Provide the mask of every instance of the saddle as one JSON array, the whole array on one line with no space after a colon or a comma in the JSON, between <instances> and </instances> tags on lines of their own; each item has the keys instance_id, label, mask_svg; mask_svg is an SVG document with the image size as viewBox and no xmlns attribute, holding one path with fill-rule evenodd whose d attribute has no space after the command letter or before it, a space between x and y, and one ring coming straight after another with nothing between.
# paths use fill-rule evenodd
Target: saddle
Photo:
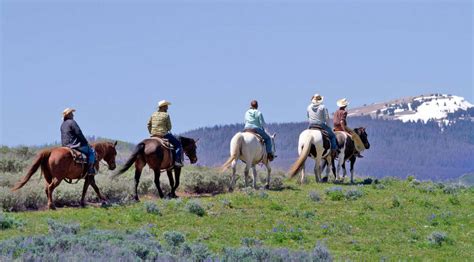
<instances>
[{"instance_id":1,"label":"saddle","mask_svg":"<svg viewBox=\"0 0 474 262\"><path fill-rule=\"evenodd\" d=\"M323 137L329 139L329 134L324 128L319 125L315 124L313 124L309 126L308 129L313 130L318 130L322 133Z\"/></svg>"},{"instance_id":2,"label":"saddle","mask_svg":"<svg viewBox=\"0 0 474 262\"><path fill-rule=\"evenodd\" d=\"M254 129L244 129L243 133L244 132L251 133L256 136L257 140L259 141L261 145L264 145L264 140L262 136L257 133Z\"/></svg>"},{"instance_id":3,"label":"saddle","mask_svg":"<svg viewBox=\"0 0 474 262\"><path fill-rule=\"evenodd\" d=\"M85 165L88 163L88 157L83 153L75 149L69 148L68 148L72 157L74 162L78 164Z\"/></svg>"}]
</instances>

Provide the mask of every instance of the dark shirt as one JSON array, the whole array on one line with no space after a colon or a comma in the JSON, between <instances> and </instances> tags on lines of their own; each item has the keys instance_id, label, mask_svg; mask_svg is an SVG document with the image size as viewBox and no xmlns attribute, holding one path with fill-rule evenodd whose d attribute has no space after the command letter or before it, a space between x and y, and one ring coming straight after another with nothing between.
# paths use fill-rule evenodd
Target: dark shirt
<instances>
[{"instance_id":1,"label":"dark shirt","mask_svg":"<svg viewBox=\"0 0 474 262\"><path fill-rule=\"evenodd\" d=\"M76 121L72 119L67 119L63 121L63 122L60 129L61 131L61 138L62 146L73 148L81 147L84 146L88 145L88 143Z\"/></svg>"},{"instance_id":2,"label":"dark shirt","mask_svg":"<svg viewBox=\"0 0 474 262\"><path fill-rule=\"evenodd\" d=\"M346 122L347 115L347 111L340 109L334 113L334 119L333 117L334 125L334 129L337 131L345 131L341 124L341 122L344 123L345 126L347 126L347 120Z\"/></svg>"}]
</instances>

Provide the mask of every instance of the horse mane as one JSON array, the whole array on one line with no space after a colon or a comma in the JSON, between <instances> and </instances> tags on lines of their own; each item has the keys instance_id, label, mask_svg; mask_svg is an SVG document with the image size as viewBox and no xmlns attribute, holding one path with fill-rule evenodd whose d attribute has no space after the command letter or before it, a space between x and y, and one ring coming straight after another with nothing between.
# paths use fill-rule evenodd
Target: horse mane
<instances>
[{"instance_id":1,"label":"horse mane","mask_svg":"<svg viewBox=\"0 0 474 262\"><path fill-rule=\"evenodd\" d=\"M194 139L182 136L180 136L179 135L178 140L181 140L184 146L184 144L189 144L194 142Z\"/></svg>"}]
</instances>

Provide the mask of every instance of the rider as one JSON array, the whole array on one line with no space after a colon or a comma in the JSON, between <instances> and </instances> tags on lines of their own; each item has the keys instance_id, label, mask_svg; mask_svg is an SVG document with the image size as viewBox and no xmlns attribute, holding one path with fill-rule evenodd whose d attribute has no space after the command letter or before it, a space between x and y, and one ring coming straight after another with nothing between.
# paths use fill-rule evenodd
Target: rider
<instances>
[{"instance_id":1,"label":"rider","mask_svg":"<svg viewBox=\"0 0 474 262\"><path fill-rule=\"evenodd\" d=\"M86 155L88 159L88 175L93 175L97 173L94 167L95 161L95 152L86 139L77 123L74 119L74 115L73 113L77 110L70 108L66 108L63 112L63 122L60 129L61 133L61 138L62 146L77 150Z\"/></svg>"},{"instance_id":2,"label":"rider","mask_svg":"<svg viewBox=\"0 0 474 262\"><path fill-rule=\"evenodd\" d=\"M309 129L314 125L319 126L324 129L328 134L330 139L332 154L334 158L337 153L338 147L336 137L332 130L329 126L329 115L328 110L323 103L324 97L316 93L311 100L311 104L307 108L307 115L309 123Z\"/></svg>"},{"instance_id":3,"label":"rider","mask_svg":"<svg viewBox=\"0 0 474 262\"><path fill-rule=\"evenodd\" d=\"M168 113L168 106L172 104L164 99L158 103L158 111L154 112L150 118L148 122L148 130L151 136L161 137L166 139L174 146L173 155L175 161L174 165L177 167L183 167L182 158L182 153L183 151L181 143L172 133L170 133L172 127L170 117Z\"/></svg>"},{"instance_id":4,"label":"rider","mask_svg":"<svg viewBox=\"0 0 474 262\"><path fill-rule=\"evenodd\" d=\"M337 101L337 105L339 108L334 114L334 130L337 131L344 131L348 133L352 136L357 153L356 157L362 158L363 156L359 153L361 152L365 149L364 145L358 134L348 127L346 118L348 113L347 113L346 109L349 103L346 98L344 98Z\"/></svg>"},{"instance_id":5,"label":"rider","mask_svg":"<svg viewBox=\"0 0 474 262\"><path fill-rule=\"evenodd\" d=\"M275 157L272 148L272 142L270 136L266 132L264 128L265 124L264 118L262 113L258 109L258 103L256 100L252 100L250 105L250 109L246 111L245 116L245 129L250 129L261 136L264 140L265 146L266 146L267 158L269 161L273 161L274 157Z\"/></svg>"}]
</instances>

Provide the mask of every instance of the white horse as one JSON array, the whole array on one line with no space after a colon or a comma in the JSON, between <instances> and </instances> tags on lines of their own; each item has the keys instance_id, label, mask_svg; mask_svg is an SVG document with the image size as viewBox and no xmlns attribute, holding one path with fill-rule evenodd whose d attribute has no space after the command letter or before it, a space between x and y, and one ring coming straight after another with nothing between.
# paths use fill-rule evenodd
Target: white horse
<instances>
[{"instance_id":1,"label":"white horse","mask_svg":"<svg viewBox=\"0 0 474 262\"><path fill-rule=\"evenodd\" d=\"M265 187L267 190L270 185L270 176L271 172L270 161L268 161L265 145L261 143L255 134L248 132L239 132L231 139L230 146L230 156L226 162L222 166L222 171L225 171L230 165L232 168L232 178L230 190L233 190L236 180L236 166L239 159L246 164L244 169L245 181L245 186L248 186L248 175L250 168L252 168L253 174L253 187L257 190L257 177L256 164L262 163L266 166L267 172L267 183ZM273 152L275 152L274 139L276 135L275 133L269 137L271 137Z\"/></svg>"},{"instance_id":2,"label":"white horse","mask_svg":"<svg viewBox=\"0 0 474 262\"><path fill-rule=\"evenodd\" d=\"M324 140L321 130L307 129L302 132L299 137L298 147L298 151L299 157L290 169L289 174L290 178L294 177L301 170L301 177L300 182L303 184L305 175L305 162L308 156L315 159L315 165L314 170L316 182L320 182L321 180L322 167L321 166L323 158L330 163L332 163L330 143L329 138ZM329 167L326 171L326 174L329 175ZM334 167L332 171L334 174Z\"/></svg>"}]
</instances>

